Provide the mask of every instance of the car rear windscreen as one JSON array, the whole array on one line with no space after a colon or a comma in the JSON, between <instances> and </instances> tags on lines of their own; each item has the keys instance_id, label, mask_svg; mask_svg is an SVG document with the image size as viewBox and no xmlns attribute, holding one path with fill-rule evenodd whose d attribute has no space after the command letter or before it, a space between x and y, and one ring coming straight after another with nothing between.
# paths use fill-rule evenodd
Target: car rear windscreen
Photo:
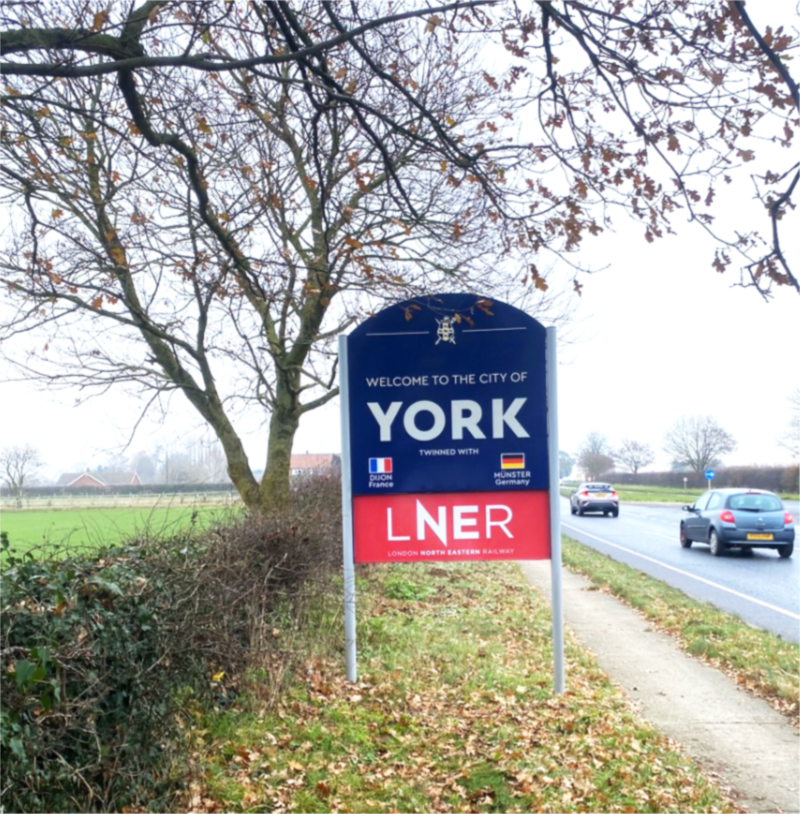
<instances>
[{"instance_id":1,"label":"car rear windscreen","mask_svg":"<svg viewBox=\"0 0 800 814\"><path fill-rule=\"evenodd\" d=\"M729 508L733 509L757 511L778 511L782 510L782 504L779 498L773 495L763 494L743 494L732 496L729 500Z\"/></svg>"}]
</instances>

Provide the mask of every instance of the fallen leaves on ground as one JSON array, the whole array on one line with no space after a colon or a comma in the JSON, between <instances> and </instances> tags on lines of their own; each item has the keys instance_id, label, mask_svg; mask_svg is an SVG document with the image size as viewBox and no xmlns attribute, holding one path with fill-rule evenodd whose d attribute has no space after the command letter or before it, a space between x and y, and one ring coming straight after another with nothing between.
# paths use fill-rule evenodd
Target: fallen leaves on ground
<instances>
[{"instance_id":1,"label":"fallen leaves on ground","mask_svg":"<svg viewBox=\"0 0 800 814\"><path fill-rule=\"evenodd\" d=\"M208 715L187 732L196 764L186 808L193 811L429 811L433 812L528 811L555 812L584 811L738 811L734 803L681 753L680 747L644 722L587 653L570 640L567 646L567 692L554 694L549 606L524 584L513 564L482 563L431 569L421 565L372 568L359 594L359 682L346 682L343 655L309 658L274 710L241 707ZM392 600L381 593L382 580L402 567L404 576L425 600Z\"/></svg>"}]
</instances>

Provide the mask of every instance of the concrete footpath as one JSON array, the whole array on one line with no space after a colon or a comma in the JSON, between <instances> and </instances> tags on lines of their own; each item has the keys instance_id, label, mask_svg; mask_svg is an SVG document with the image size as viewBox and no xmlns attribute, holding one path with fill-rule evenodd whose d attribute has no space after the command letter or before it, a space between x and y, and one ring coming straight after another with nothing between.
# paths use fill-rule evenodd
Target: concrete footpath
<instances>
[{"instance_id":1,"label":"concrete footpath","mask_svg":"<svg viewBox=\"0 0 800 814\"><path fill-rule=\"evenodd\" d=\"M730 788L737 804L752 812L800 812L800 732L767 703L740 690L727 675L684 654L669 635L653 631L643 617L610 595L593 589L587 579L564 570L562 580L565 624L585 647L596 654L600 666L637 706L642 716L664 733L678 741L705 771L718 774L721 786ZM550 597L550 561L520 563L529 583Z\"/></svg>"}]
</instances>

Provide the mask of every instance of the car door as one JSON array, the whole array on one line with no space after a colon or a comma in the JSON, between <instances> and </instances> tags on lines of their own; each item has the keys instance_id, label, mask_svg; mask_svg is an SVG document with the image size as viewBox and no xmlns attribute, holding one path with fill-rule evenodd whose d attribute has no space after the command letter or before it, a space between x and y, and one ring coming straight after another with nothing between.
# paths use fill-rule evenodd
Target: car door
<instances>
[{"instance_id":1,"label":"car door","mask_svg":"<svg viewBox=\"0 0 800 814\"><path fill-rule=\"evenodd\" d=\"M705 509L712 492L706 492L695 502L691 510L684 521L684 525L688 538L695 541L706 540L708 536L701 536L702 520L701 512Z\"/></svg>"},{"instance_id":2,"label":"car door","mask_svg":"<svg viewBox=\"0 0 800 814\"><path fill-rule=\"evenodd\" d=\"M724 502L724 496L717 492L710 492L708 501L705 506L699 513L698 535L697 540L704 541L708 540L710 530L713 520L719 513Z\"/></svg>"}]
</instances>

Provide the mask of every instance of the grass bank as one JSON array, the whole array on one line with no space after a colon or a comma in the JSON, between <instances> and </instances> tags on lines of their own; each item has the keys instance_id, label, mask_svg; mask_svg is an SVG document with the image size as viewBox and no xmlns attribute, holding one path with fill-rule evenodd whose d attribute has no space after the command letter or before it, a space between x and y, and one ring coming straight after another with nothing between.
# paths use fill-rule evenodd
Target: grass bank
<instances>
[{"instance_id":1,"label":"grass bank","mask_svg":"<svg viewBox=\"0 0 800 814\"><path fill-rule=\"evenodd\" d=\"M763 630L751 627L736 617L718 610L711 605L693 599L680 591L567 537L563 537L562 555L564 564L574 571L584 574L598 589L610 592L637 610L656 627L674 636L687 653L703 659L725 672L744 688L754 694L767 699L777 709L791 718L797 726L800 703L800 647Z\"/></svg>"},{"instance_id":2,"label":"grass bank","mask_svg":"<svg viewBox=\"0 0 800 814\"><path fill-rule=\"evenodd\" d=\"M252 692L242 694L230 709L209 711L197 703L184 731L191 758L192 782L182 808L203 811L681 811L735 811L735 805L683 755L678 746L643 721L585 651L567 639L567 693L554 696L549 604L528 586L515 563L472 564L372 566L359 576L359 683L345 682L340 618L315 642L316 655L310 655L273 706L262 704Z\"/></svg>"}]
</instances>

